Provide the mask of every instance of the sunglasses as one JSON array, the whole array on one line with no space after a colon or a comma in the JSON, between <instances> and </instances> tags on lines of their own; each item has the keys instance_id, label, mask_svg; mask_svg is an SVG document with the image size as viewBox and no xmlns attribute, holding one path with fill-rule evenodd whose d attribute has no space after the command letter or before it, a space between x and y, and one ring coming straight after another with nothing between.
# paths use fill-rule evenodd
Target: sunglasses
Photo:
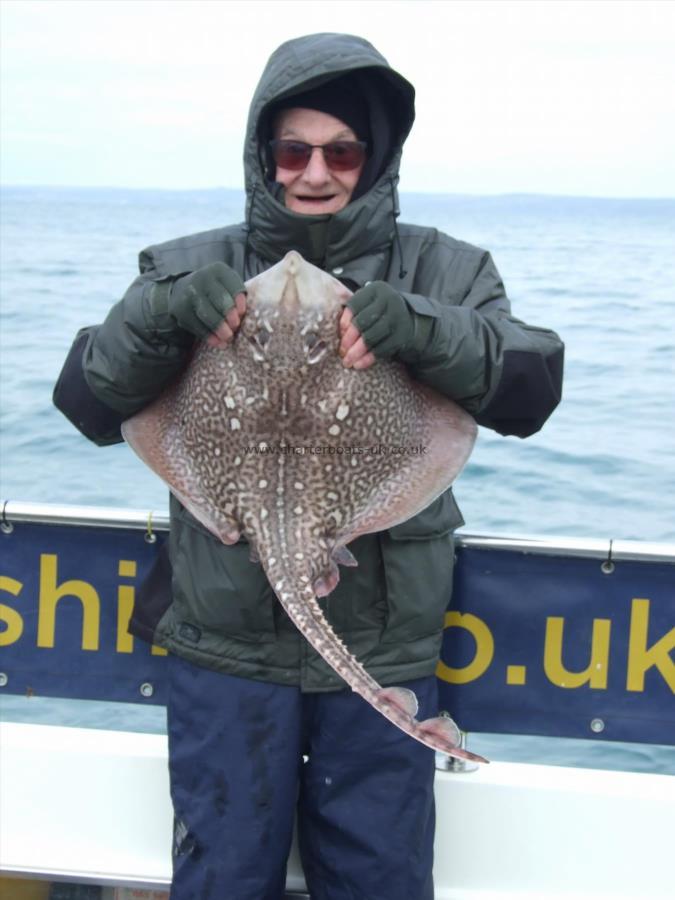
<instances>
[{"instance_id":1,"label":"sunglasses","mask_svg":"<svg viewBox=\"0 0 675 900\"><path fill-rule=\"evenodd\" d=\"M350 171L359 167L364 161L366 157L367 143L362 141L336 141L321 145L311 145L305 142L292 140L270 140L269 145L276 165L287 170L298 171L303 170L309 162L313 149L318 148L322 150L326 166L333 171Z\"/></svg>"}]
</instances>

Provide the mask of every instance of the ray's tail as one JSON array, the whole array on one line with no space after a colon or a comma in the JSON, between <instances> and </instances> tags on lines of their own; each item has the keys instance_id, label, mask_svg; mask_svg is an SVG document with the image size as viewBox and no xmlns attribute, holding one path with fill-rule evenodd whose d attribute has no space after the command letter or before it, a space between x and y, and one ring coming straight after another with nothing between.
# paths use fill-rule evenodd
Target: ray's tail
<instances>
[{"instance_id":1,"label":"ray's tail","mask_svg":"<svg viewBox=\"0 0 675 900\"><path fill-rule=\"evenodd\" d=\"M485 763L489 761L460 747L461 735L455 723L447 717L437 717L420 722L415 718L418 706L415 694L406 688L381 686L352 654L336 634L322 611L307 575L301 576L298 584L298 573L269 560L262 563L277 596L289 617L307 641L348 685L391 722L413 738L431 748L455 757Z\"/></svg>"}]
</instances>

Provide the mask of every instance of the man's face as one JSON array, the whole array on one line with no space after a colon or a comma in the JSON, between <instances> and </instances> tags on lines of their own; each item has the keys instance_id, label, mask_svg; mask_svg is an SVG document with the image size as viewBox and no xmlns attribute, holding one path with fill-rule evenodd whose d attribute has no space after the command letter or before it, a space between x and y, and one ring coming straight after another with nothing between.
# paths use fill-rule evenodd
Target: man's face
<instances>
[{"instance_id":1,"label":"man's face","mask_svg":"<svg viewBox=\"0 0 675 900\"><path fill-rule=\"evenodd\" d=\"M300 171L285 169L277 165L275 179L285 187L285 206L295 212L312 215L336 213L348 204L363 168L363 162L358 168L348 171L332 171L327 167L322 150L317 147L334 141L357 141L355 133L340 120L329 114L311 109L292 108L281 111L275 125L274 137L278 140L297 140L315 146L306 167Z\"/></svg>"}]
</instances>

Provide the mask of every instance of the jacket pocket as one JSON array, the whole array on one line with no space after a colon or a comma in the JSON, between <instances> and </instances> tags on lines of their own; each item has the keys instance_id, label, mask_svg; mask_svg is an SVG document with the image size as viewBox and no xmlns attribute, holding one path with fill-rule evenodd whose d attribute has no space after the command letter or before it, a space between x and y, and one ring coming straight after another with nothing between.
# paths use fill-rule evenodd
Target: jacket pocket
<instances>
[{"instance_id":1,"label":"jacket pocket","mask_svg":"<svg viewBox=\"0 0 675 900\"><path fill-rule=\"evenodd\" d=\"M359 564L355 567L340 567L340 579L336 588L325 600L326 614L329 621L337 633L345 637L348 644L351 635L361 632L380 632L385 625L387 617L386 592L381 550L378 535L369 533L360 537L348 545Z\"/></svg>"},{"instance_id":2,"label":"jacket pocket","mask_svg":"<svg viewBox=\"0 0 675 900\"><path fill-rule=\"evenodd\" d=\"M449 534L464 524L464 520L451 489L448 489L427 507L412 518L388 530L388 534L394 541L419 540L425 540Z\"/></svg>"},{"instance_id":3,"label":"jacket pocket","mask_svg":"<svg viewBox=\"0 0 675 900\"><path fill-rule=\"evenodd\" d=\"M392 540L391 536L383 535L382 548L385 567L385 576L387 607L387 622L381 637L381 644L407 644L440 633L443 628L445 612L451 600L454 563L454 540L451 532L441 536L427 539Z\"/></svg>"},{"instance_id":4,"label":"jacket pocket","mask_svg":"<svg viewBox=\"0 0 675 900\"><path fill-rule=\"evenodd\" d=\"M171 552L173 571L172 583L176 626L178 635L185 634L192 644L198 642L203 629L253 643L273 642L276 638L274 607L277 601L260 564L251 562L249 544L243 540L226 547L172 498Z\"/></svg>"},{"instance_id":5,"label":"jacket pocket","mask_svg":"<svg viewBox=\"0 0 675 900\"><path fill-rule=\"evenodd\" d=\"M381 637L382 644L409 643L440 633L443 627L445 613L451 599L454 563L454 530L464 522L451 491L449 489L415 517L389 530L382 535L382 550L384 563L387 600L387 623Z\"/></svg>"}]
</instances>

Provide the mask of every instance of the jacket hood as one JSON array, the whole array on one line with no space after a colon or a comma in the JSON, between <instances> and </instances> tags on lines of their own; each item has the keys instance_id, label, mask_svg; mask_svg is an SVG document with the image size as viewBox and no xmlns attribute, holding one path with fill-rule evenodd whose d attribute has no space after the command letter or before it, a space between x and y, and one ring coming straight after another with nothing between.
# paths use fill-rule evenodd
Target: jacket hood
<instances>
[{"instance_id":1,"label":"jacket hood","mask_svg":"<svg viewBox=\"0 0 675 900\"><path fill-rule=\"evenodd\" d=\"M384 57L365 39L353 35L322 33L302 37L283 43L271 56L263 72L250 106L244 151L244 163L247 204L246 214L250 246L265 259L275 262L291 249L296 249L308 260L325 268L341 265L352 257L378 250L391 243L398 207L396 188L403 144L414 122L414 87L391 68ZM336 214L316 216L300 215L285 208L281 191L276 189L266 170L265 142L269 133L269 111L276 103L348 74L358 83L367 104L373 145L353 200Z\"/></svg>"}]
</instances>

